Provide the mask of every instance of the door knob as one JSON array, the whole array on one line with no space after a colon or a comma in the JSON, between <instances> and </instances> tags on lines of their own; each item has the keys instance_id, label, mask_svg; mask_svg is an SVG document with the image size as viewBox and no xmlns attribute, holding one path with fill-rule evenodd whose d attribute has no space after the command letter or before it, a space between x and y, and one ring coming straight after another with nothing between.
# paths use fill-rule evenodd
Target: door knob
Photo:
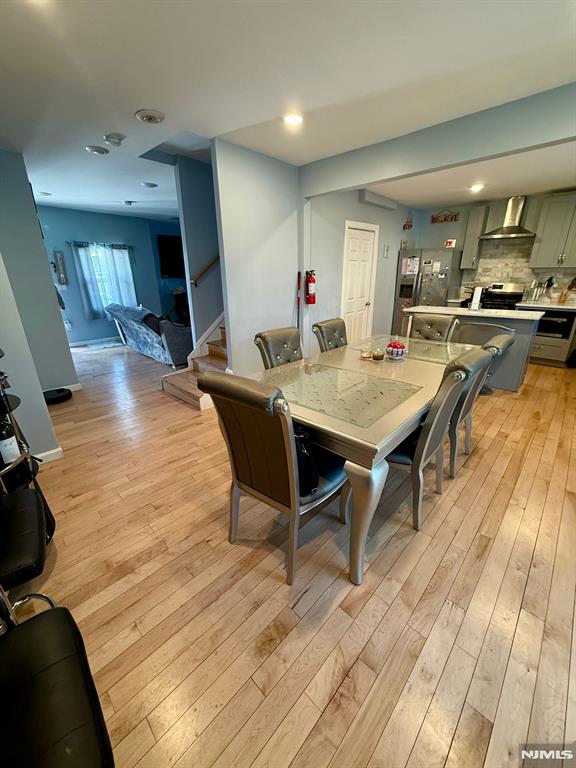
<instances>
[{"instance_id":1,"label":"door knob","mask_svg":"<svg viewBox=\"0 0 576 768\"><path fill-rule=\"evenodd\" d=\"M366 303L365 301L365 306L370 306L371 304L370 300L369 302L368 300Z\"/></svg>"}]
</instances>

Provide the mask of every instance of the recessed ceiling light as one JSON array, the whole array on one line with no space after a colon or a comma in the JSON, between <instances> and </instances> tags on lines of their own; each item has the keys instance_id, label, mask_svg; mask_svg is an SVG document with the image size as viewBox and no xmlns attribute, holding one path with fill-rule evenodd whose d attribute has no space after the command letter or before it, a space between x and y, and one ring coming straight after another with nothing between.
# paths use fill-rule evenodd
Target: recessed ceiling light
<instances>
[{"instance_id":1,"label":"recessed ceiling light","mask_svg":"<svg viewBox=\"0 0 576 768\"><path fill-rule=\"evenodd\" d=\"M283 120L285 124L293 127L301 125L303 121L303 118L301 114L295 112L291 112L284 115Z\"/></svg>"},{"instance_id":2,"label":"recessed ceiling light","mask_svg":"<svg viewBox=\"0 0 576 768\"><path fill-rule=\"evenodd\" d=\"M139 121L150 124L157 124L163 122L166 116L161 112L157 110L151 109L140 109L135 112L135 116Z\"/></svg>"},{"instance_id":3,"label":"recessed ceiling light","mask_svg":"<svg viewBox=\"0 0 576 768\"><path fill-rule=\"evenodd\" d=\"M103 136L105 143L111 146L117 147L121 146L122 142L126 137L124 134L112 132Z\"/></svg>"},{"instance_id":4,"label":"recessed ceiling light","mask_svg":"<svg viewBox=\"0 0 576 768\"><path fill-rule=\"evenodd\" d=\"M98 155L105 155L109 154L109 150L107 148L97 145L88 145L84 148L87 152Z\"/></svg>"},{"instance_id":5,"label":"recessed ceiling light","mask_svg":"<svg viewBox=\"0 0 576 768\"><path fill-rule=\"evenodd\" d=\"M53 193L48 192L44 191L39 191L37 194L44 196L52 196Z\"/></svg>"},{"instance_id":6,"label":"recessed ceiling light","mask_svg":"<svg viewBox=\"0 0 576 768\"><path fill-rule=\"evenodd\" d=\"M480 192L484 188L485 184L479 182L474 184L470 187L470 191L475 194Z\"/></svg>"},{"instance_id":7,"label":"recessed ceiling light","mask_svg":"<svg viewBox=\"0 0 576 768\"><path fill-rule=\"evenodd\" d=\"M123 200L122 203L123 205L128 206L132 206L138 201L130 200Z\"/></svg>"},{"instance_id":8,"label":"recessed ceiling light","mask_svg":"<svg viewBox=\"0 0 576 768\"><path fill-rule=\"evenodd\" d=\"M141 186L147 188L154 188L158 187L158 184L154 182L141 182Z\"/></svg>"}]
</instances>

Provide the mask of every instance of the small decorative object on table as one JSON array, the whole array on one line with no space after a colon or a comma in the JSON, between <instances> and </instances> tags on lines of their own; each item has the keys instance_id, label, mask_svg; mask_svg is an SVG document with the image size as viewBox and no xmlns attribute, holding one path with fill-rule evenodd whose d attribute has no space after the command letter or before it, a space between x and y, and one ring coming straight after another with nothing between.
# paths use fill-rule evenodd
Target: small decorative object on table
<instances>
[{"instance_id":1,"label":"small decorative object on table","mask_svg":"<svg viewBox=\"0 0 576 768\"><path fill-rule=\"evenodd\" d=\"M375 361L382 361L384 358L384 352L382 348L378 348L373 351L372 358Z\"/></svg>"},{"instance_id":2,"label":"small decorative object on table","mask_svg":"<svg viewBox=\"0 0 576 768\"><path fill-rule=\"evenodd\" d=\"M389 342L386 348L386 353L389 358L393 360L397 360L401 359L405 356L406 352L406 348L404 343L399 340L397 334L394 340Z\"/></svg>"},{"instance_id":3,"label":"small decorative object on table","mask_svg":"<svg viewBox=\"0 0 576 768\"><path fill-rule=\"evenodd\" d=\"M363 360L368 360L372 359L373 355L373 353L370 347L366 346L361 349L360 358Z\"/></svg>"}]
</instances>

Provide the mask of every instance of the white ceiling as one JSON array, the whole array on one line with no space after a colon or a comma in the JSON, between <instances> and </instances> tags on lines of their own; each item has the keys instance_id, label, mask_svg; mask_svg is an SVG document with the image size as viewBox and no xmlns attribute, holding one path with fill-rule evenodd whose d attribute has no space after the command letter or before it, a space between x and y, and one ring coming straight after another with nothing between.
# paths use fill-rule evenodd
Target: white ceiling
<instances>
[{"instance_id":1,"label":"white ceiling","mask_svg":"<svg viewBox=\"0 0 576 768\"><path fill-rule=\"evenodd\" d=\"M494 200L520 194L526 195L576 187L576 141L562 144L416 176L372 185L368 187L373 192L393 199L407 206L419 208L477 202L484 200ZM480 193L472 194L469 187L476 182L486 185Z\"/></svg>"},{"instance_id":2,"label":"white ceiling","mask_svg":"<svg viewBox=\"0 0 576 768\"><path fill-rule=\"evenodd\" d=\"M574 4L569 0L501 0L496 4L478 0L387 0L344 0L328 3L323 0L99 0L2 0L0 7L0 146L24 152L34 190L54 193L40 202L135 214L150 211L169 215L175 212L175 192L172 169L139 157L162 143L177 149L179 135L220 136L297 164L384 139L563 84L576 78ZM89 155L82 149L113 130L128 135L123 147L104 158ZM159 127L137 123L132 114L140 107L160 108L168 117ZM305 118L301 131L287 133L278 116L293 107L303 110ZM149 207L122 209L118 199L150 200ZM143 191L139 181L158 181L157 190Z\"/></svg>"}]
</instances>

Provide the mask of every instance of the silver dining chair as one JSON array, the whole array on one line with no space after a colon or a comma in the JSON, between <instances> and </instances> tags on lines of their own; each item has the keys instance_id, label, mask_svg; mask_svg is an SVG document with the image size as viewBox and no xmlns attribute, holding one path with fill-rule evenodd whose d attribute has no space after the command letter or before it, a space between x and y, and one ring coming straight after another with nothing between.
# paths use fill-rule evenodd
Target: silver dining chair
<instances>
[{"instance_id":1,"label":"silver dining chair","mask_svg":"<svg viewBox=\"0 0 576 768\"><path fill-rule=\"evenodd\" d=\"M471 350L452 361L446 368L442 382L423 423L415 430L386 457L388 463L410 471L412 484L413 527L418 531L421 527L421 513L424 485L423 469L434 456L436 468L436 492L443 493L443 466L444 452L443 443L456 405L469 380L481 375L485 357L485 351Z\"/></svg>"},{"instance_id":2,"label":"silver dining chair","mask_svg":"<svg viewBox=\"0 0 576 768\"><path fill-rule=\"evenodd\" d=\"M450 335L449 341L466 344L471 344L483 347L493 339L498 336L507 336L511 338L510 342L506 345L501 347L500 353L494 357L502 358L514 341L514 337L516 333L515 329L494 323L466 322L455 326ZM493 390L489 385L489 380L493 373L499 362L495 360L488 373L487 379L480 391L480 394L485 395L493 394Z\"/></svg>"},{"instance_id":3,"label":"silver dining chair","mask_svg":"<svg viewBox=\"0 0 576 768\"><path fill-rule=\"evenodd\" d=\"M456 465L459 446L459 429L464 423L465 433L465 445L464 452L468 455L471 451L472 425L472 417L473 407L484 383L493 360L494 354L490 348L470 351L461 357L476 355L479 368L477 375L469 377L455 407L451 418L448 432L450 441L450 463L449 474L453 479L456 475ZM446 370L450 370L450 364Z\"/></svg>"},{"instance_id":4,"label":"silver dining chair","mask_svg":"<svg viewBox=\"0 0 576 768\"><path fill-rule=\"evenodd\" d=\"M426 340L444 342L449 339L455 325L458 322L456 317L443 315L414 313L412 319L410 330L410 338L422 339Z\"/></svg>"},{"instance_id":5,"label":"silver dining chair","mask_svg":"<svg viewBox=\"0 0 576 768\"><path fill-rule=\"evenodd\" d=\"M346 325L342 318L334 318L328 320L317 322L311 328L317 338L321 353L326 352L332 349L342 347L347 345Z\"/></svg>"},{"instance_id":6,"label":"silver dining chair","mask_svg":"<svg viewBox=\"0 0 576 768\"><path fill-rule=\"evenodd\" d=\"M232 474L232 483L230 491L230 519L229 538L232 543L237 539L240 498L243 493L266 503L289 517L289 534L287 564L287 583L292 584L295 574L300 517L340 493L340 520L347 523L350 488L344 469L345 459L314 445L314 457L317 463L319 475L318 488L303 497L300 492L300 482L293 424L289 406L280 389L247 378L216 372L202 374L198 381L198 388L211 396L218 414L221 431L227 445Z\"/></svg>"},{"instance_id":7,"label":"silver dining chair","mask_svg":"<svg viewBox=\"0 0 576 768\"><path fill-rule=\"evenodd\" d=\"M261 354L265 369L269 369L302 359L302 352L300 334L299 329L295 327L285 327L257 333L253 340Z\"/></svg>"}]
</instances>

